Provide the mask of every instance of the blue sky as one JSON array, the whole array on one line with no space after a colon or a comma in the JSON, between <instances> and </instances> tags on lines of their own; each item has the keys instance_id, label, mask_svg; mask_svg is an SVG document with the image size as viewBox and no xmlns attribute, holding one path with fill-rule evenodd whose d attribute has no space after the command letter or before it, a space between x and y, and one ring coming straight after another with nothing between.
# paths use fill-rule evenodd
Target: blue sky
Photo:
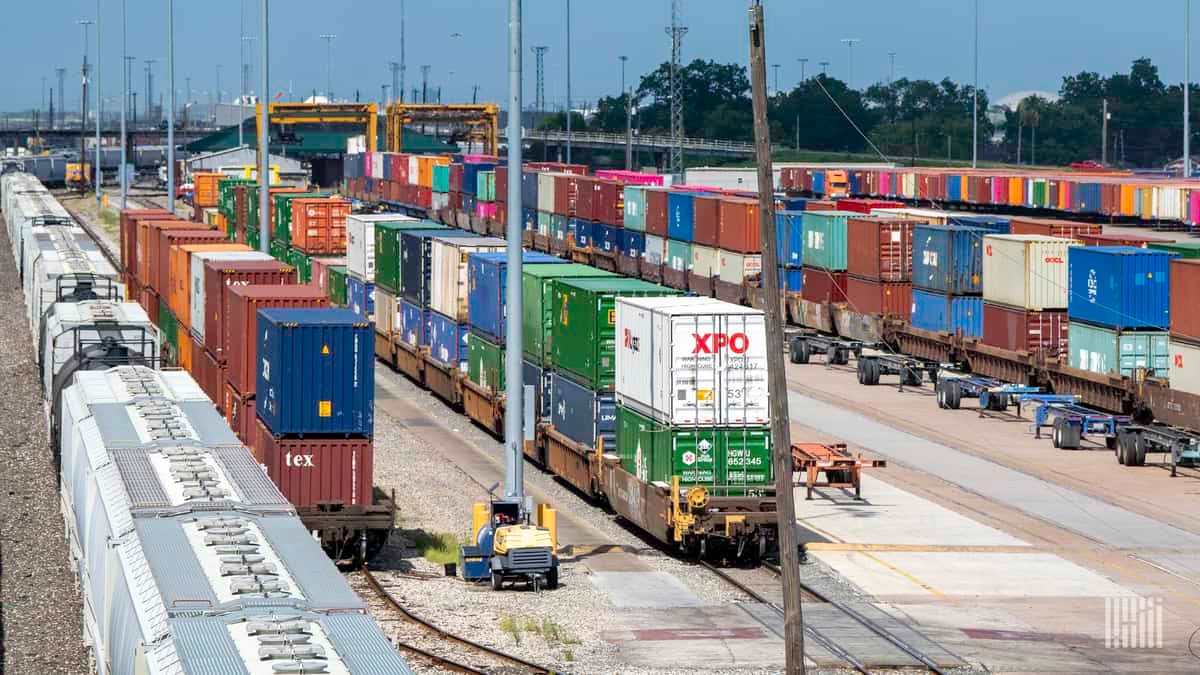
<instances>
[{"instance_id":1,"label":"blue sky","mask_svg":"<svg viewBox=\"0 0 1200 675\"><path fill-rule=\"evenodd\" d=\"M1134 57L1151 57L1169 82L1183 79L1183 2L1179 0L1139 0L1133 10L1127 0L987 0L981 2L980 83L996 99L1018 90L1057 90L1062 74L1088 69L1106 73L1126 70ZM849 77L849 54L840 37L862 38L854 48L853 85L860 86L887 78L890 52L896 52L896 76L969 81L972 75L972 3L968 0L821 2L813 0L766 0L768 62L780 64L780 85L786 88L800 78L799 57L808 57L809 74L829 60L831 76ZM326 51L320 33L337 34L333 47L333 89L340 98L360 89L364 98L379 98L380 85L391 81L386 62L399 59L399 0L273 0L272 5L272 94L291 88L298 94L326 88ZM431 65L430 81L443 87L443 101L470 100L472 85L480 85L480 99L503 100L505 83L506 0L407 0L407 89L420 82L420 65ZM620 89L620 55L627 55L630 81L668 58L669 0L573 0L573 98L592 100ZM75 20L96 15L96 0L3 1L6 28L0 41L4 86L0 88L0 109L11 110L40 105L43 75L55 87L55 67L68 67L67 106L77 110L82 31ZM194 99L204 101L216 87L216 64L222 64L221 84L227 98L238 88L239 0L176 2L176 74L178 91L190 75ZM745 0L684 0L685 58L709 58L724 62L748 62ZM546 97L553 107L566 101L565 0L524 0L526 57L525 98L531 104L534 85L532 45L546 45ZM140 99L145 83L143 59L157 57L155 90L166 91L166 0L129 0L128 54L137 57L133 78ZM103 90L114 97L120 88L119 0L101 0L104 37ZM247 0L248 34L257 34L257 0ZM255 62L260 48L251 43Z\"/></svg>"}]
</instances>

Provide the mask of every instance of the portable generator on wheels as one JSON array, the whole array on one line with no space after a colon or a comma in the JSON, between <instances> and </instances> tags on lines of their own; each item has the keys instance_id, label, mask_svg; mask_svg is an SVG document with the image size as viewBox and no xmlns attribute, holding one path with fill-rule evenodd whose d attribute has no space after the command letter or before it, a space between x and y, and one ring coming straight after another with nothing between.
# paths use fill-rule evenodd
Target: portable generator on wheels
<instances>
[{"instance_id":1,"label":"portable generator on wheels","mask_svg":"<svg viewBox=\"0 0 1200 675\"><path fill-rule=\"evenodd\" d=\"M536 508L537 524L530 523L530 509L518 501L492 500L486 504L476 503L473 510L473 544L461 546L460 553L463 578L468 581L490 580L493 590L500 590L506 581L525 582L535 591L558 588L558 560L556 542L555 510L542 503Z\"/></svg>"}]
</instances>

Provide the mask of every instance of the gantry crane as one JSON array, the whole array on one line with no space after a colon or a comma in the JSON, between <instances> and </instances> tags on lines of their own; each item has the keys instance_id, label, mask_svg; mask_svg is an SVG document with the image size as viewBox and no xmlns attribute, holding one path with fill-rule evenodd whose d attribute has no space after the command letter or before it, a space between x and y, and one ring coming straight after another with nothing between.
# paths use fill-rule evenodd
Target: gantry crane
<instances>
[{"instance_id":1,"label":"gantry crane","mask_svg":"<svg viewBox=\"0 0 1200 675\"><path fill-rule=\"evenodd\" d=\"M480 143L483 149L483 154L494 155L498 153L499 133L498 129L499 107L495 104L421 104L396 102L390 103L387 109L387 152L402 152L404 127L419 124L427 124L451 128L451 142Z\"/></svg>"}]
</instances>

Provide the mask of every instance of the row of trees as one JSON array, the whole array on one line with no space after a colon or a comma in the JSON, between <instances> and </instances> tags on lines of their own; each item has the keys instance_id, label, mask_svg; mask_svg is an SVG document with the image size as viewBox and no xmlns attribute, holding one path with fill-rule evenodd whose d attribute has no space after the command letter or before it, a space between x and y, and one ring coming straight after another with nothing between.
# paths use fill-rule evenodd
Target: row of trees
<instances>
[{"instance_id":1,"label":"row of trees","mask_svg":"<svg viewBox=\"0 0 1200 675\"><path fill-rule=\"evenodd\" d=\"M1082 160L1099 160L1102 153L1102 102L1107 99L1110 116L1108 150L1110 164L1155 168L1178 158L1182 137L1182 85L1165 86L1150 59L1137 59L1127 74L1100 75L1092 71L1064 77L1057 100L1029 96L1014 109L992 110L985 91L978 92L980 157L993 160L1065 164ZM812 150L882 154L892 159L921 158L971 159L973 88L947 78L937 82L904 78L855 91L836 78L818 75L770 98L769 119L775 143ZM745 67L695 59L681 73L686 136L752 141L750 85ZM669 63L642 77L636 93L635 125L644 133L667 134L670 127ZM626 123L626 95L600 98L588 120L577 114L572 120L572 128L623 133ZM564 128L565 116L558 114L543 119L543 127Z\"/></svg>"}]
</instances>

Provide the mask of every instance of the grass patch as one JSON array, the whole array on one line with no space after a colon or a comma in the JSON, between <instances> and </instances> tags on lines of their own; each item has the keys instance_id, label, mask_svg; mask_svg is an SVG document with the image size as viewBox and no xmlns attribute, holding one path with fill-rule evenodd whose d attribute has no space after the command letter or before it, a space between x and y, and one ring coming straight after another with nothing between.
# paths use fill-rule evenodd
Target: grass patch
<instances>
[{"instance_id":1,"label":"grass patch","mask_svg":"<svg viewBox=\"0 0 1200 675\"><path fill-rule=\"evenodd\" d=\"M113 209L102 209L99 214L100 220L105 226L114 227L118 225L119 219L119 215Z\"/></svg>"},{"instance_id":2,"label":"grass patch","mask_svg":"<svg viewBox=\"0 0 1200 675\"><path fill-rule=\"evenodd\" d=\"M525 617L505 615L499 619L499 628L511 636L516 644L520 644L525 635L539 635L547 644L568 646L581 644L581 641L560 624L548 618L540 620L535 617ZM568 649L565 653L567 660L574 660L573 651Z\"/></svg>"},{"instance_id":3,"label":"grass patch","mask_svg":"<svg viewBox=\"0 0 1200 675\"><path fill-rule=\"evenodd\" d=\"M518 618L506 615L499 619L499 628L504 632L510 635L513 639L515 644L520 644L523 633L522 621Z\"/></svg>"},{"instance_id":4,"label":"grass patch","mask_svg":"<svg viewBox=\"0 0 1200 675\"><path fill-rule=\"evenodd\" d=\"M451 533L421 533L416 536L415 544L422 557L435 564L443 564L457 562L459 558L459 547L463 542L461 538Z\"/></svg>"}]
</instances>

